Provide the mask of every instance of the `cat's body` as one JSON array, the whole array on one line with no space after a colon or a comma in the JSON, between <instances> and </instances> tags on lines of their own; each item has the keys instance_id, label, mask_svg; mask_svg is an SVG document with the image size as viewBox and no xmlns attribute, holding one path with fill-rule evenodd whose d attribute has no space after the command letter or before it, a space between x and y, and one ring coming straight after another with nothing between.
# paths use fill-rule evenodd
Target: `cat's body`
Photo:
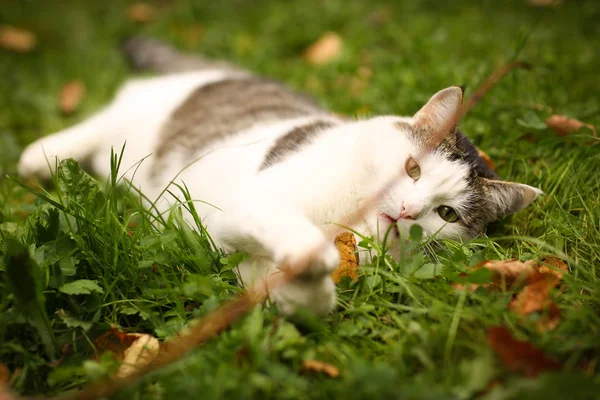
<instances>
[{"instance_id":1,"label":"cat's body","mask_svg":"<svg viewBox=\"0 0 600 400\"><path fill-rule=\"evenodd\" d=\"M413 117L386 116L360 121L344 120L325 111L313 101L274 82L258 78L227 64L179 54L171 48L150 40L133 39L126 48L135 65L168 73L160 77L132 80L122 88L111 105L83 123L35 142L26 149L19 164L20 175L50 176L47 159L72 157L87 164L100 177L109 176L111 147L118 150L127 142L122 166L130 171L125 175L152 200L172 181L185 182L211 235L227 251L248 251L252 257L239 268L244 284L269 276L283 261L292 262L314 253L307 275L271 293L284 312L291 313L298 305L320 313L331 311L335 300L335 290L329 274L339 264L337 251L326 235L336 233L349 215L388 185L389 189L354 228L367 235L381 236L395 223L401 232L418 222L430 236L469 238L482 232L486 223L521 209L540 192L528 186L491 180L497 178L476 155L475 149L456 128L462 97L462 90L454 86L439 92ZM165 210L175 202L168 194L159 201L159 209Z\"/></svg>"}]
</instances>

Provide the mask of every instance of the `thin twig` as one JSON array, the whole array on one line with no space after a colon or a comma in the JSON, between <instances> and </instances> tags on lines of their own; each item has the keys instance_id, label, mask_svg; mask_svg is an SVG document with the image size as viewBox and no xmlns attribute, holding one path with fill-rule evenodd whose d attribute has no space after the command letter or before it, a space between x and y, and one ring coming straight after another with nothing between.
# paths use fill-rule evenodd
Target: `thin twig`
<instances>
[{"instance_id":1,"label":"thin twig","mask_svg":"<svg viewBox=\"0 0 600 400\"><path fill-rule=\"evenodd\" d=\"M497 82L507 74L512 71L519 68L528 70L532 68L532 64L522 61L513 61L503 65L491 74L473 93L463 105L461 111L461 118L465 116L483 97Z\"/></svg>"}]
</instances>

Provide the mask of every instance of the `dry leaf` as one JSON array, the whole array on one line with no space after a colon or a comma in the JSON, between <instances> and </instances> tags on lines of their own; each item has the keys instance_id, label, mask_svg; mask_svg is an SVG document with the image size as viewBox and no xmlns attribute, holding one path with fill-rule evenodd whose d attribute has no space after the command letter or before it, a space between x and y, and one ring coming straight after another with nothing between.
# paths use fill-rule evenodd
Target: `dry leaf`
<instances>
[{"instance_id":1,"label":"dry leaf","mask_svg":"<svg viewBox=\"0 0 600 400\"><path fill-rule=\"evenodd\" d=\"M565 136L569 134L576 133L583 127L586 127L593 131L594 136L598 136L596 130L594 126L590 124L586 124L578 120L569 118L569 117L562 115L553 115L546 119L545 124L549 127L559 136Z\"/></svg>"},{"instance_id":2,"label":"dry leaf","mask_svg":"<svg viewBox=\"0 0 600 400\"><path fill-rule=\"evenodd\" d=\"M93 342L96 349L96 359L106 352L112 352L115 358L122 361L122 363L116 375L118 377L125 377L135 372L138 368L146 365L157 357L159 350L159 343L157 339L147 334L129 333L123 333L114 327L98 338Z\"/></svg>"},{"instance_id":3,"label":"dry leaf","mask_svg":"<svg viewBox=\"0 0 600 400\"><path fill-rule=\"evenodd\" d=\"M555 257L550 256L542 259L542 263L548 265L542 265L538 266L538 270L542 273L550 273L555 275L558 279L562 279L563 274L568 272L568 265L564 261L560 259ZM550 267L546 266L549 265Z\"/></svg>"},{"instance_id":4,"label":"dry leaf","mask_svg":"<svg viewBox=\"0 0 600 400\"><path fill-rule=\"evenodd\" d=\"M333 32L328 32L324 34L306 50L305 57L310 64L317 65L326 64L335 58L341 53L342 41L339 35Z\"/></svg>"},{"instance_id":5,"label":"dry leaf","mask_svg":"<svg viewBox=\"0 0 600 400\"><path fill-rule=\"evenodd\" d=\"M129 348L137 338L135 335L133 335L119 331L115 326L96 339L93 342L96 352L96 356L98 359L100 355L106 352L112 352L118 360L122 360L124 356L125 350Z\"/></svg>"},{"instance_id":6,"label":"dry leaf","mask_svg":"<svg viewBox=\"0 0 600 400\"><path fill-rule=\"evenodd\" d=\"M321 372L327 375L332 378L337 378L339 375L339 371L337 367L331 364L325 362L314 360L303 360L302 369L305 371Z\"/></svg>"},{"instance_id":7,"label":"dry leaf","mask_svg":"<svg viewBox=\"0 0 600 400\"><path fill-rule=\"evenodd\" d=\"M83 99L85 95L85 88L84 83L78 80L74 80L64 85L61 89L59 99L59 103L60 109L64 114L69 114L75 111L78 107Z\"/></svg>"},{"instance_id":8,"label":"dry leaf","mask_svg":"<svg viewBox=\"0 0 600 400\"><path fill-rule=\"evenodd\" d=\"M33 33L24 29L11 26L0 26L0 48L17 52L24 53L30 52L37 45L37 36Z\"/></svg>"},{"instance_id":9,"label":"dry leaf","mask_svg":"<svg viewBox=\"0 0 600 400\"><path fill-rule=\"evenodd\" d=\"M157 339L147 334L130 334L137 336L137 338L128 349L125 350L122 364L120 366L116 374L116 378L121 378L126 377L136 372L140 367L148 364L156 358L161 348Z\"/></svg>"},{"instance_id":10,"label":"dry leaf","mask_svg":"<svg viewBox=\"0 0 600 400\"><path fill-rule=\"evenodd\" d=\"M533 313L542 313L541 317L536 323L537 329L543 332L555 329L558 325L560 321L560 310L551 296L551 292L555 285L560 281L553 273L539 273L530 279L528 285L510 302L509 309L519 316L525 317Z\"/></svg>"},{"instance_id":11,"label":"dry leaf","mask_svg":"<svg viewBox=\"0 0 600 400\"><path fill-rule=\"evenodd\" d=\"M490 159L489 155L482 150L478 148L477 147L478 154L480 158L482 158L486 165L493 171L495 170L495 165L491 158Z\"/></svg>"},{"instance_id":12,"label":"dry leaf","mask_svg":"<svg viewBox=\"0 0 600 400\"><path fill-rule=\"evenodd\" d=\"M533 261L522 262L515 259L509 260L491 260L483 262L473 267L474 271L480 268L487 268L492 274L492 285L486 284L481 286L488 288L492 287L499 288L507 287L508 288L516 284L521 285L525 284L530 276L537 273L537 263ZM480 285L473 284L470 288L475 289L480 286Z\"/></svg>"},{"instance_id":13,"label":"dry leaf","mask_svg":"<svg viewBox=\"0 0 600 400\"><path fill-rule=\"evenodd\" d=\"M339 283L342 276L347 276L357 281L358 275L357 270L359 266L358 264L359 260L356 251L356 240L354 234L350 232L342 232L336 236L334 243L338 250L340 255L340 263L337 269L331 274L334 282Z\"/></svg>"},{"instance_id":14,"label":"dry leaf","mask_svg":"<svg viewBox=\"0 0 600 400\"><path fill-rule=\"evenodd\" d=\"M127 12L128 19L134 22L144 23L153 20L156 14L156 11L153 6L146 3L135 3L128 7Z\"/></svg>"},{"instance_id":15,"label":"dry leaf","mask_svg":"<svg viewBox=\"0 0 600 400\"><path fill-rule=\"evenodd\" d=\"M551 296L552 289L559 283L562 278L563 274L568 272L568 266L564 261L554 257L547 257L542 259L542 263L547 264L553 267L552 269L545 265L537 265L538 273L530 276L527 284L523 289L510 304L510 309L517 315L524 317L532 313L542 313L541 317L536 323L537 329L543 332L555 329L558 325L560 321L560 310L558 306Z\"/></svg>"},{"instance_id":16,"label":"dry leaf","mask_svg":"<svg viewBox=\"0 0 600 400\"><path fill-rule=\"evenodd\" d=\"M494 326L487 329L486 334L487 341L497 354L507 369L517 372L529 377L535 377L541 372L547 370L554 370L562 368L561 364L549 358L541 351L533 346L531 343L515 339L505 327L501 326Z\"/></svg>"}]
</instances>

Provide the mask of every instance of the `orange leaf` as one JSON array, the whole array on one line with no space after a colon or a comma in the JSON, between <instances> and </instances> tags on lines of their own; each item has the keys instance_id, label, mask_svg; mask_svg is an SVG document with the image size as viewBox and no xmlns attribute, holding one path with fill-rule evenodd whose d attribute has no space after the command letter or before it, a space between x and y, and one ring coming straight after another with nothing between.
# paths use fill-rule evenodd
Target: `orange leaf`
<instances>
[{"instance_id":1,"label":"orange leaf","mask_svg":"<svg viewBox=\"0 0 600 400\"><path fill-rule=\"evenodd\" d=\"M475 290L480 286L487 288L508 288L515 284L524 285L530 275L537 273L537 264L533 261L521 262L515 259L509 260L488 260L474 266L472 270L477 270L481 268L487 268L492 274L492 284L485 284L481 285L477 284L472 284L468 286L471 290ZM453 286L460 290L464 289L466 285L460 284L454 284Z\"/></svg>"},{"instance_id":2,"label":"orange leaf","mask_svg":"<svg viewBox=\"0 0 600 400\"><path fill-rule=\"evenodd\" d=\"M73 80L62 87L60 92L59 101L60 110L65 114L69 114L76 110L85 96L85 87L82 81L77 80Z\"/></svg>"},{"instance_id":3,"label":"orange leaf","mask_svg":"<svg viewBox=\"0 0 600 400\"><path fill-rule=\"evenodd\" d=\"M576 133L583 127L586 127L593 131L594 136L598 136L596 130L594 126L590 124L586 124L578 120L569 118L563 115L552 115L545 121L546 125L552 129L559 136L565 136L569 134Z\"/></svg>"},{"instance_id":4,"label":"orange leaf","mask_svg":"<svg viewBox=\"0 0 600 400\"><path fill-rule=\"evenodd\" d=\"M116 378L122 378L130 375L136 372L139 368L148 364L154 360L158 355L160 348L158 340L150 335L144 334L132 334L138 337L137 338L130 347L125 350L122 364L116 374Z\"/></svg>"},{"instance_id":5,"label":"orange leaf","mask_svg":"<svg viewBox=\"0 0 600 400\"><path fill-rule=\"evenodd\" d=\"M563 274L568 272L568 265L562 260L558 258L549 256L542 259L542 263L546 265L540 265L538 268L541 273L550 273L555 275L558 279L562 279ZM554 268L550 268L547 265L552 267Z\"/></svg>"},{"instance_id":6,"label":"orange leaf","mask_svg":"<svg viewBox=\"0 0 600 400\"><path fill-rule=\"evenodd\" d=\"M560 321L560 310L554 301L551 296L551 292L555 285L560 281L553 273L539 273L530 279L528 284L510 303L509 308L517 315L524 317L532 313L543 313L542 318L535 324L540 331L546 331L555 329L558 325Z\"/></svg>"},{"instance_id":7,"label":"orange leaf","mask_svg":"<svg viewBox=\"0 0 600 400\"><path fill-rule=\"evenodd\" d=\"M486 336L488 342L502 361L506 368L512 371L517 372L529 377L536 377L541 371L561 369L562 365L556 361L549 358L540 350L534 347L531 343L515 339L505 327L501 326L494 326L487 329Z\"/></svg>"},{"instance_id":8,"label":"orange leaf","mask_svg":"<svg viewBox=\"0 0 600 400\"><path fill-rule=\"evenodd\" d=\"M314 360L303 360L302 367L304 371L322 372L332 378L336 378L339 376L339 372L338 368L331 364L325 362Z\"/></svg>"},{"instance_id":9,"label":"orange leaf","mask_svg":"<svg viewBox=\"0 0 600 400\"><path fill-rule=\"evenodd\" d=\"M137 338L136 336L119 331L117 327L112 327L111 329L99 337L95 339L93 343L95 347L97 357L106 352L112 352L118 360L122 360L126 349L130 347Z\"/></svg>"},{"instance_id":10,"label":"orange leaf","mask_svg":"<svg viewBox=\"0 0 600 400\"><path fill-rule=\"evenodd\" d=\"M24 29L11 26L2 26L0 29L0 48L16 52L25 53L29 52L34 49L37 44L37 38L35 34Z\"/></svg>"},{"instance_id":11,"label":"orange leaf","mask_svg":"<svg viewBox=\"0 0 600 400\"><path fill-rule=\"evenodd\" d=\"M308 62L314 65L320 65L325 64L338 57L341 51L342 41L338 34L332 32L328 32L324 34L308 48L306 49L305 56Z\"/></svg>"},{"instance_id":12,"label":"orange leaf","mask_svg":"<svg viewBox=\"0 0 600 400\"><path fill-rule=\"evenodd\" d=\"M354 280L358 280L358 275L357 270L359 266L358 254L356 252L356 240L353 233L349 232L342 232L336 236L334 243L338 250L340 255L340 263L337 269L332 274L332 279L338 284L342 276L348 276Z\"/></svg>"},{"instance_id":13,"label":"orange leaf","mask_svg":"<svg viewBox=\"0 0 600 400\"><path fill-rule=\"evenodd\" d=\"M156 10L150 5L146 3L135 3L128 7L127 12L128 19L134 22L144 23L150 21L154 18L156 14Z\"/></svg>"},{"instance_id":14,"label":"orange leaf","mask_svg":"<svg viewBox=\"0 0 600 400\"><path fill-rule=\"evenodd\" d=\"M99 337L93 342L96 349L96 359L106 352L112 352L116 359L123 361L116 375L118 377L125 377L135 372L138 368L147 364L153 360L158 354L159 348L159 343L157 339L147 334L129 333L123 333L114 327Z\"/></svg>"}]
</instances>

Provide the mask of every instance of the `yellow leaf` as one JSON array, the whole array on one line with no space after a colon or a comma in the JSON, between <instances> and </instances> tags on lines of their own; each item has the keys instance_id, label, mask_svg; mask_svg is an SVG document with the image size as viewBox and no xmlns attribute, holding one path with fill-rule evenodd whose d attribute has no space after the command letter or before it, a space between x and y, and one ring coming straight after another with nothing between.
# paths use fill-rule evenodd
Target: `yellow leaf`
<instances>
[{"instance_id":1,"label":"yellow leaf","mask_svg":"<svg viewBox=\"0 0 600 400\"><path fill-rule=\"evenodd\" d=\"M594 126L590 124L586 124L578 120L569 118L564 115L553 115L545 120L545 124L549 127L559 136L565 136L569 134L576 133L583 127L587 127L593 132L594 136L598 136L596 130Z\"/></svg>"},{"instance_id":2,"label":"yellow leaf","mask_svg":"<svg viewBox=\"0 0 600 400\"><path fill-rule=\"evenodd\" d=\"M357 281L359 262L358 255L356 252L356 240L353 233L349 232L342 232L336 236L334 243L338 250L340 255L340 263L337 269L332 274L332 279L338 284L342 276L347 276Z\"/></svg>"},{"instance_id":3,"label":"yellow leaf","mask_svg":"<svg viewBox=\"0 0 600 400\"><path fill-rule=\"evenodd\" d=\"M37 44L37 38L35 34L24 29L11 26L0 26L0 48L17 52L24 53L30 52Z\"/></svg>"},{"instance_id":4,"label":"yellow leaf","mask_svg":"<svg viewBox=\"0 0 600 400\"><path fill-rule=\"evenodd\" d=\"M339 376L339 372L338 368L331 364L324 362L316 360L303 360L302 367L303 371L321 372L327 375L332 378L336 378Z\"/></svg>"},{"instance_id":5,"label":"yellow leaf","mask_svg":"<svg viewBox=\"0 0 600 400\"><path fill-rule=\"evenodd\" d=\"M326 64L341 54L342 41L339 35L333 32L328 32L324 34L306 50L305 57L310 64L317 65Z\"/></svg>"},{"instance_id":6,"label":"yellow leaf","mask_svg":"<svg viewBox=\"0 0 600 400\"><path fill-rule=\"evenodd\" d=\"M126 377L137 371L141 367L145 366L154 360L158 355L160 348L158 340L150 335L144 334L132 334L138 337L126 351L125 349L123 361L117 372L116 377L121 378Z\"/></svg>"},{"instance_id":7,"label":"yellow leaf","mask_svg":"<svg viewBox=\"0 0 600 400\"><path fill-rule=\"evenodd\" d=\"M127 12L128 19L134 22L144 23L150 21L154 18L156 14L156 10L150 5L146 3L135 3L128 7Z\"/></svg>"},{"instance_id":8,"label":"yellow leaf","mask_svg":"<svg viewBox=\"0 0 600 400\"><path fill-rule=\"evenodd\" d=\"M84 83L78 80L74 80L64 85L61 89L59 99L59 106L61 111L66 114L69 114L76 110L85 96L85 88Z\"/></svg>"}]
</instances>

